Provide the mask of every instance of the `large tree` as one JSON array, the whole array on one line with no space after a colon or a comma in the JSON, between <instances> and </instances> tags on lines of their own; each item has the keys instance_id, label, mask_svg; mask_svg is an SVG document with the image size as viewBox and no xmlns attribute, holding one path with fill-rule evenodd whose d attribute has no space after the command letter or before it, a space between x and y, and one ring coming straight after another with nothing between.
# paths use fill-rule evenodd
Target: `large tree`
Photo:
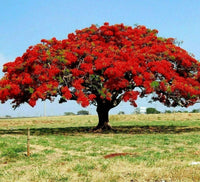
<instances>
[{"instance_id":1,"label":"large tree","mask_svg":"<svg viewBox=\"0 0 200 182\"><path fill-rule=\"evenodd\" d=\"M195 103L200 95L200 82L199 63L196 59L174 43L174 38L163 38L157 36L158 31L149 29L144 26L137 26L133 28L122 24L111 25L105 23L100 27L93 25L91 27L78 30L74 33L69 34L67 39L61 40L54 38L50 40L41 40L41 43L34 46L30 46L22 56L16 58L14 62L6 63L3 68L4 76L0 81L0 100L3 103L11 98L14 109L15 108L26 102L33 107L38 99L53 101L55 97L60 96L60 103L70 100L75 100L84 107L93 104L97 107L99 122L96 129L102 129L109 128L109 110L119 104L122 100L126 102L129 101L134 107L138 97L143 97L154 92L152 99L157 100L168 106L175 106L180 105L186 107Z\"/></svg>"}]
</instances>

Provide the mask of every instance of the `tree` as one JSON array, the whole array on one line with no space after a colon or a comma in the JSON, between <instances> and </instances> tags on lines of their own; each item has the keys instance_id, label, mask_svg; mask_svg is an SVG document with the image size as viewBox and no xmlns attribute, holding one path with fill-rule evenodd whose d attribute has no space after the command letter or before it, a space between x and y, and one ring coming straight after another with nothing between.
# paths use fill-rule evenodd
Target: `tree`
<instances>
[{"instance_id":1,"label":"tree","mask_svg":"<svg viewBox=\"0 0 200 182\"><path fill-rule=\"evenodd\" d=\"M159 114L161 112L159 111L154 108L147 108L146 113L149 114Z\"/></svg>"},{"instance_id":2,"label":"tree","mask_svg":"<svg viewBox=\"0 0 200 182\"><path fill-rule=\"evenodd\" d=\"M64 115L68 116L69 115L76 115L72 112L64 112Z\"/></svg>"},{"instance_id":3,"label":"tree","mask_svg":"<svg viewBox=\"0 0 200 182\"><path fill-rule=\"evenodd\" d=\"M186 51L175 44L173 38L163 38L157 36L158 31L149 29L144 26L140 26L132 27L121 24L111 25L106 23L99 27L92 25L91 27L82 29L68 35L68 39L60 40L53 38L49 40L42 39L40 43L34 46L30 46L22 56L16 58L14 62L5 63L3 70L5 73L4 77L0 80L0 100L3 103L11 98L14 109L24 103L28 103L33 107L38 99L44 100L48 99L52 101L58 96L60 97L60 103L70 100L75 100L84 107L93 104L97 107L99 122L96 129L109 129L109 110L116 106L122 101L129 102L136 107L136 101L138 97L145 97L153 92L152 101L159 101L165 105L174 107L180 105L186 107L195 103L199 97L200 91L200 71L199 62Z\"/></svg>"},{"instance_id":4,"label":"tree","mask_svg":"<svg viewBox=\"0 0 200 182\"><path fill-rule=\"evenodd\" d=\"M172 113L172 111L170 110L165 110L165 113Z\"/></svg>"},{"instance_id":5,"label":"tree","mask_svg":"<svg viewBox=\"0 0 200 182\"><path fill-rule=\"evenodd\" d=\"M85 110L81 110L77 112L77 115L89 115L89 111Z\"/></svg>"},{"instance_id":6,"label":"tree","mask_svg":"<svg viewBox=\"0 0 200 182\"><path fill-rule=\"evenodd\" d=\"M126 113L124 111L120 111L119 110L118 115L124 115Z\"/></svg>"},{"instance_id":7,"label":"tree","mask_svg":"<svg viewBox=\"0 0 200 182\"><path fill-rule=\"evenodd\" d=\"M200 111L200 109L194 109L190 112L193 113L199 113Z\"/></svg>"},{"instance_id":8,"label":"tree","mask_svg":"<svg viewBox=\"0 0 200 182\"><path fill-rule=\"evenodd\" d=\"M6 118L11 118L11 116L9 115L5 115Z\"/></svg>"}]
</instances>

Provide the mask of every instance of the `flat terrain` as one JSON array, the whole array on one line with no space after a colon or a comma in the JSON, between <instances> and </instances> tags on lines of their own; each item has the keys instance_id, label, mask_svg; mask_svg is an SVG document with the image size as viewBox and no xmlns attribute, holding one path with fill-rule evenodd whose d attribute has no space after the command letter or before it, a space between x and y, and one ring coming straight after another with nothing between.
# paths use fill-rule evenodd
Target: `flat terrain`
<instances>
[{"instance_id":1,"label":"flat terrain","mask_svg":"<svg viewBox=\"0 0 200 182\"><path fill-rule=\"evenodd\" d=\"M102 180L108 182L157 181L188 182L192 181L196 182L200 181L200 163L200 130L200 114L182 113L174 114L138 115L114 115L110 116L110 123L117 131L98 133L93 133L90 129L97 124L97 116L70 116L31 118L0 119L0 181L6 182L15 181L19 182L36 181L46 181L50 182L59 181L102 182ZM27 129L29 126L31 133L30 141L31 157L26 157Z\"/></svg>"}]
</instances>

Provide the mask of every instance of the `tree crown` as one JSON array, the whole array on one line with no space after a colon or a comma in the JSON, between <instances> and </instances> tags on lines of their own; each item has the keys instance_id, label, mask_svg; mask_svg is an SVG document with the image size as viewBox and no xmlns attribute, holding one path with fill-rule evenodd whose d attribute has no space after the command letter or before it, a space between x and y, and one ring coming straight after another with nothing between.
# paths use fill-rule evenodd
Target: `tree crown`
<instances>
[{"instance_id":1,"label":"tree crown","mask_svg":"<svg viewBox=\"0 0 200 182\"><path fill-rule=\"evenodd\" d=\"M56 96L60 96L60 103L69 100L75 100L84 107L88 106L91 103L95 105L104 102L109 104L110 108L114 107L119 104L121 100L125 101L130 101L132 105L137 106L135 102L138 96L143 97L151 93L155 93L152 99L157 100L168 106L188 106L195 103L200 93L200 86L199 82L200 78L199 65L198 61L183 49L175 45L173 38L163 38L157 36L158 31L149 29L144 26L137 26L133 28L122 24L110 25L106 23L99 27L93 25L90 27L78 30L74 33L69 34L67 39L59 40L55 38L48 40L42 39L40 43L34 46L30 46L22 56L16 58L14 62L5 63L3 70L6 74L0 81L0 100L3 103L9 99L13 100L13 106L16 107L22 103L27 102L33 107L38 99L46 99L53 100Z\"/></svg>"}]
</instances>

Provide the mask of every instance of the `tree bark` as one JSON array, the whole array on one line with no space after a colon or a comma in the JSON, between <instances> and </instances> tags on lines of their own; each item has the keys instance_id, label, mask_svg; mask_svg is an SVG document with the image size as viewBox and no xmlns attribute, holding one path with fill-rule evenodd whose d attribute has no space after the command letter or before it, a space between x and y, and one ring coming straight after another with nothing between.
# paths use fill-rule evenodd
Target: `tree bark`
<instances>
[{"instance_id":1,"label":"tree bark","mask_svg":"<svg viewBox=\"0 0 200 182\"><path fill-rule=\"evenodd\" d=\"M112 128L109 124L109 110L111 109L110 105L106 102L104 103L98 103L97 105L97 109L96 109L98 116L98 120L99 118L98 124L94 129L95 131L99 131L100 132L104 130L112 130Z\"/></svg>"}]
</instances>

